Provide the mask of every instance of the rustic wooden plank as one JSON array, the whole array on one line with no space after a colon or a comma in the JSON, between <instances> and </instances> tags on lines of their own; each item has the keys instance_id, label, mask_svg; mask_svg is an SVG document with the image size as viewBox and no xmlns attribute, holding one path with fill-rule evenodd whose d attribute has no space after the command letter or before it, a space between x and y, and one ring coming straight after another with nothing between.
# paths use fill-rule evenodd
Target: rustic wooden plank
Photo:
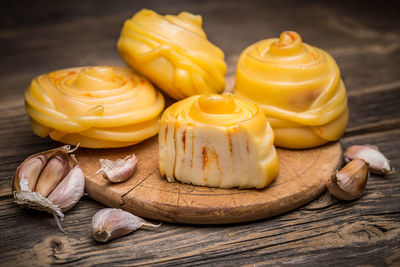
<instances>
[{"instance_id":1,"label":"rustic wooden plank","mask_svg":"<svg viewBox=\"0 0 400 267\"><path fill-rule=\"evenodd\" d=\"M140 144L127 148L102 150L84 149L76 151L76 157L86 177L85 189L89 196L103 204L113 207L119 207L142 217L171 222L206 224L235 223L256 220L280 214L296 208L314 199L324 191L329 178L342 162L342 150L339 142L332 143L318 148L306 150L297 150L277 149L280 166L279 174L270 185L263 189L256 190L211 188L179 183L181 182L169 183L160 174L158 168L158 141L156 136ZM133 152L138 159L138 167L133 177L123 183L113 184L105 180L100 174L93 175L100 168L99 159L106 158L113 160L124 157Z\"/></svg>"},{"instance_id":2,"label":"rustic wooden plank","mask_svg":"<svg viewBox=\"0 0 400 267\"><path fill-rule=\"evenodd\" d=\"M1 233L0 251L6 263L22 265L28 261L35 265L64 263L68 265L115 264L140 265L146 264L163 265L167 264L188 266L194 264L198 265L223 264L234 261L236 265L247 264L251 265L284 264L315 266L332 265L371 265L375 266L400 264L400 185L399 174L386 176L371 175L366 191L361 199L348 202L337 200L326 193L315 201L295 211L269 219L251 223L219 226L201 226L179 225L165 223L160 228L153 230L140 230L130 235L113 241L107 244L97 244L90 238L90 222L92 215L103 206L85 197L67 215L63 225L69 233L65 235L57 230L55 223L50 215L21 209L8 197L0 199L0 224L4 229ZM376 145L390 158L393 167L400 169L399 142L395 143L389 141L399 137L400 129L383 133L346 138L342 141L344 146L368 143ZM24 225L16 231L14 225Z\"/></svg>"},{"instance_id":3,"label":"rustic wooden plank","mask_svg":"<svg viewBox=\"0 0 400 267\"><path fill-rule=\"evenodd\" d=\"M350 114L349 123L346 130L346 135L353 135L360 133L399 128L400 124L400 85L382 90L368 90L364 93L351 94L351 91L348 96L349 114Z\"/></svg>"}]
</instances>

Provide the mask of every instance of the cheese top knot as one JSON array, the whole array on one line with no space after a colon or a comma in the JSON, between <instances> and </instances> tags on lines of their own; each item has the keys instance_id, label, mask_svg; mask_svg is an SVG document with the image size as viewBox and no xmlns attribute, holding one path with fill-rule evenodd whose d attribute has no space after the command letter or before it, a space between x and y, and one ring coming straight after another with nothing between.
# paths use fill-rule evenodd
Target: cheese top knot
<instances>
[{"instance_id":1,"label":"cheese top knot","mask_svg":"<svg viewBox=\"0 0 400 267\"><path fill-rule=\"evenodd\" d=\"M202 17L186 12L182 12L177 15L160 15L151 10L143 9L125 22L118 43L118 47L121 57L132 67L147 77L162 90L174 99L181 99L198 94L219 93L225 88L224 76L226 72L226 65L224 61L224 52L209 42L202 28Z\"/></svg>"},{"instance_id":2,"label":"cheese top knot","mask_svg":"<svg viewBox=\"0 0 400 267\"><path fill-rule=\"evenodd\" d=\"M165 122L171 120L175 121L179 124L180 122L195 126L217 127L224 128L241 127L246 128L253 135L259 134L264 135L268 123L263 113L258 106L248 101L235 98L230 94L224 94L220 95L198 95L178 102L174 104L165 111L162 117L162 121ZM273 132L271 136L273 140Z\"/></svg>"},{"instance_id":3,"label":"cheese top knot","mask_svg":"<svg viewBox=\"0 0 400 267\"><path fill-rule=\"evenodd\" d=\"M79 144L84 147L95 148L120 147L132 145L157 134L159 129L159 119L164 106L163 96L143 77L129 69L121 67L97 66L93 67L80 67L61 70L38 76L32 80L30 87L25 91L25 105L27 112L31 119L33 129L36 134L43 137L48 135L53 139L68 144L75 145Z\"/></svg>"},{"instance_id":4,"label":"cheese top knot","mask_svg":"<svg viewBox=\"0 0 400 267\"><path fill-rule=\"evenodd\" d=\"M258 103L273 127L276 137L275 144L282 147L293 148L305 148L314 147L340 138L344 131L348 120L347 98L344 84L341 79L339 69L334 59L324 50L303 43L298 33L290 31L286 31L281 34L279 39L274 38L260 41L246 48L242 53L239 59L236 76L235 95L242 98Z\"/></svg>"}]
</instances>

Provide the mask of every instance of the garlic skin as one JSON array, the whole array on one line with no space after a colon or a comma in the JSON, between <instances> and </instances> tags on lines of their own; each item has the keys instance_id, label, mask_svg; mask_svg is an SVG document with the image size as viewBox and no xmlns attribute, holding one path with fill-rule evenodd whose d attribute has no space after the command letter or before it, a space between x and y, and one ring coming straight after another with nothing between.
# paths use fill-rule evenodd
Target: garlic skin
<instances>
[{"instance_id":1,"label":"garlic skin","mask_svg":"<svg viewBox=\"0 0 400 267\"><path fill-rule=\"evenodd\" d=\"M78 165L72 153L76 148L71 150L69 146L62 146L62 147L35 154L24 160L16 170L14 176L12 184L12 192L16 203L24 207L48 212L54 216L61 231L64 231L60 225L59 218L62 220L64 216L63 212L68 211L78 202L84 191L85 179L82 171Z\"/></svg>"},{"instance_id":2,"label":"garlic skin","mask_svg":"<svg viewBox=\"0 0 400 267\"><path fill-rule=\"evenodd\" d=\"M16 203L20 205L25 208L36 209L34 210L44 211L54 215L58 224L59 224L58 220L57 215L61 220L62 221L64 217L63 213L59 207L55 205L46 198L42 197L40 193L36 192L28 192L24 191L18 192L14 191L13 194ZM62 230L63 231L61 227L60 230Z\"/></svg>"},{"instance_id":3,"label":"garlic skin","mask_svg":"<svg viewBox=\"0 0 400 267\"><path fill-rule=\"evenodd\" d=\"M364 160L358 158L353 160L349 163L343 168L334 175L331 178L328 182L327 187L330 193L336 197L343 200L352 200L356 199L360 197L364 191L366 186L369 174L368 165Z\"/></svg>"},{"instance_id":4,"label":"garlic skin","mask_svg":"<svg viewBox=\"0 0 400 267\"><path fill-rule=\"evenodd\" d=\"M122 182L130 178L133 174L136 169L137 163L137 158L133 153L123 159L119 159L115 161L113 161L106 159L100 159L101 169L97 172L101 172L104 178L110 181L115 183Z\"/></svg>"},{"instance_id":5,"label":"garlic skin","mask_svg":"<svg viewBox=\"0 0 400 267\"><path fill-rule=\"evenodd\" d=\"M385 175L390 174L394 172L390 167L389 161L378 149L378 147L370 145L355 145L347 148L344 154L344 158L345 162L349 162L354 159L358 158L362 159L369 164L369 168L372 173Z\"/></svg>"},{"instance_id":6,"label":"garlic skin","mask_svg":"<svg viewBox=\"0 0 400 267\"><path fill-rule=\"evenodd\" d=\"M169 107L162 116L159 137L159 164L160 174L166 177L167 181L172 182L176 179L184 183L221 188L263 188L273 181L279 171L279 163L274 145L274 134L264 115L257 105L235 98L228 94L223 95L197 95L178 102Z\"/></svg>"},{"instance_id":7,"label":"garlic skin","mask_svg":"<svg viewBox=\"0 0 400 267\"><path fill-rule=\"evenodd\" d=\"M162 224L156 225L152 224L128 212L124 211L120 209L110 208L106 208L99 211L93 216L92 223L92 233L93 237L96 241L105 243L111 240L128 234L134 231L143 226L146 226L156 228Z\"/></svg>"}]
</instances>

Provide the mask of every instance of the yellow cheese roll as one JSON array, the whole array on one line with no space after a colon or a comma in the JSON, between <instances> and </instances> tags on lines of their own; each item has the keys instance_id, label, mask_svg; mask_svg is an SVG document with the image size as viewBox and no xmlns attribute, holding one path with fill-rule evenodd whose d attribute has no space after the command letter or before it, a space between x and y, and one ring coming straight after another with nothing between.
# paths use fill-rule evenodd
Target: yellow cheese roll
<instances>
[{"instance_id":1,"label":"yellow cheese roll","mask_svg":"<svg viewBox=\"0 0 400 267\"><path fill-rule=\"evenodd\" d=\"M140 72L171 97L178 100L197 94L219 93L225 88L224 76L226 72L226 65L224 61L224 54L220 49L209 42L202 28L202 17L186 12L182 12L177 15L160 15L151 10L143 9L136 14L124 24L118 44L118 48L121 56L129 65Z\"/></svg>"},{"instance_id":2,"label":"yellow cheese roll","mask_svg":"<svg viewBox=\"0 0 400 267\"><path fill-rule=\"evenodd\" d=\"M344 132L348 121L348 113L346 92L344 84L341 79L339 69L334 59L324 50L302 43L301 37L296 32L286 31L281 34L280 39L269 39L260 41L246 48L241 55L238 62L234 94L238 97L258 103L264 112L276 135L275 145L282 147L298 149L315 147L331 141L338 140Z\"/></svg>"},{"instance_id":3,"label":"yellow cheese roll","mask_svg":"<svg viewBox=\"0 0 400 267\"><path fill-rule=\"evenodd\" d=\"M67 144L76 145L80 143L81 147L96 148L121 147L132 145L157 134L159 129L159 119L164 106L164 97L144 77L127 68L119 67L98 66L94 67L80 67L61 70L38 76L32 80L30 87L25 91L25 105L27 112L31 119L33 131L42 138L48 135L53 139Z\"/></svg>"},{"instance_id":4,"label":"yellow cheese roll","mask_svg":"<svg viewBox=\"0 0 400 267\"><path fill-rule=\"evenodd\" d=\"M225 188L239 187L244 188L263 188L273 180L279 171L279 163L273 143L274 139L274 134L263 113L258 106L250 102L237 99L227 94L222 95L197 95L178 102L169 107L162 116L159 137L159 163L160 173L166 176L167 180L172 182L176 179L182 182L197 185Z\"/></svg>"}]
</instances>

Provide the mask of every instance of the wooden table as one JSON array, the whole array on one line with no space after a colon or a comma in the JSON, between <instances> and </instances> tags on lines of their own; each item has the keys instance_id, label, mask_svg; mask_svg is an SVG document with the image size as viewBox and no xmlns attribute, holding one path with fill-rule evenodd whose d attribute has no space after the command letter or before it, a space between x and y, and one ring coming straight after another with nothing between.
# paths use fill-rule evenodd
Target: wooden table
<instances>
[{"instance_id":1,"label":"wooden table","mask_svg":"<svg viewBox=\"0 0 400 267\"><path fill-rule=\"evenodd\" d=\"M350 122L341 143L345 147L355 144L375 144L390 159L393 167L400 171L400 20L395 6L389 2L346 1L327 3L316 1L223 1L149 1L142 3L126 1L9 1L1 7L0 56L0 141L0 266L57 264L76 265L192 265L242 265L369 266L400 265L400 178L398 173L386 177L371 175L363 198L349 202L340 201L325 193L314 201L294 211L268 219L249 223L218 226L201 226L164 223L160 228L152 231L141 230L107 244L98 244L91 238L90 225L93 214L104 206L86 196L68 213L63 223L68 235L58 230L52 217L44 213L22 209L14 203L11 194L11 178L15 169L28 155L54 147L53 141L35 136L32 132L24 108L23 92L34 76L57 69L85 65L124 65L117 52L116 44L123 22L144 6L162 13L175 13L185 10L203 15L204 27L210 40L224 50L229 68L228 75L233 76L239 53L248 45L263 38L278 36L281 31L290 29L300 32L304 41L327 50L338 62L348 93L350 113ZM234 84L231 78L227 86Z\"/></svg>"}]
</instances>

